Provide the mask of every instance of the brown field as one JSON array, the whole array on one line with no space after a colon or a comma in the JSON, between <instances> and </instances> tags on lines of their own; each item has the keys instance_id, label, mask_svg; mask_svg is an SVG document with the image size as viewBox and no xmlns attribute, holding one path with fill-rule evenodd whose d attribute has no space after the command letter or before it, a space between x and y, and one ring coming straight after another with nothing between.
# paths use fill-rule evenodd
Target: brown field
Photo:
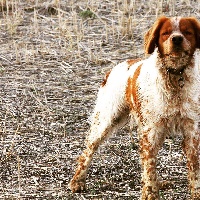
<instances>
[{"instance_id":1,"label":"brown field","mask_svg":"<svg viewBox=\"0 0 200 200\"><path fill-rule=\"evenodd\" d=\"M72 194L68 188L68 184L73 175L76 164L76 160L84 147L85 134L89 127L88 120L93 108L96 94L105 72L120 62L130 58L143 57L143 38L144 34L158 16L163 15L171 16L176 15L200 17L200 5L197 0L166 0L162 1L150 0L115 0L111 1L105 0L54 0L50 1L36 0L0 0L0 111L0 199L75 199L79 200L94 199L139 199L141 184L140 166L138 153L131 143L129 131L127 127L117 133L103 145L95 155L88 174L87 182L88 190L81 194ZM187 189L187 171L185 165L185 158L180 147L180 138L166 141L159 154L158 167L159 177L165 180L171 180L171 185L160 192L161 199L171 200L173 199L188 200L190 195ZM133 138L137 137L133 131Z\"/></svg>"}]
</instances>

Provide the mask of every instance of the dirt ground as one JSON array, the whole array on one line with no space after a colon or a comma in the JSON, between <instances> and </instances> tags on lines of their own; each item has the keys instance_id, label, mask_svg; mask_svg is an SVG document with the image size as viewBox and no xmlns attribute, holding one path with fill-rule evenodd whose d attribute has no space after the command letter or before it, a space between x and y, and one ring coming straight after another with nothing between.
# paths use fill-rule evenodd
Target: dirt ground
<instances>
[{"instance_id":1,"label":"dirt ground","mask_svg":"<svg viewBox=\"0 0 200 200\"><path fill-rule=\"evenodd\" d=\"M139 199L141 186L141 171L138 153L131 143L127 127L119 131L103 145L95 155L87 177L88 190L81 194L72 194L68 188L68 184L73 175L76 164L76 159L83 149L85 136L89 126L88 119L92 111L97 91L106 71L122 61L130 58L143 57L143 38L144 34L158 16L163 15L171 16L176 15L199 17L200 5L197 0L189 1L179 0L151 1L141 0L130 1L126 0L116 0L112 1L104 0L57 0L53 1L13 0L0 0L0 109L0 199L76 199L80 200L91 199ZM160 191L161 199L173 200L172 199L188 200L190 195L187 189L187 170L185 166L185 159L180 146L180 138L166 141L159 154L158 167L159 177L165 180L170 180L172 184L167 188ZM136 132L132 135L137 138Z\"/></svg>"}]
</instances>

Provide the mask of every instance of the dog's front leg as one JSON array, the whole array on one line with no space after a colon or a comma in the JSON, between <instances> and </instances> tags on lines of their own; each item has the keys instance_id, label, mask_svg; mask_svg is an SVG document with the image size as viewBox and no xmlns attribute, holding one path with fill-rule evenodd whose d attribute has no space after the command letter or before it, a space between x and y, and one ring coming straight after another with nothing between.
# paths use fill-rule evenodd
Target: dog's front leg
<instances>
[{"instance_id":1,"label":"dog's front leg","mask_svg":"<svg viewBox=\"0 0 200 200\"><path fill-rule=\"evenodd\" d=\"M146 131L141 131L140 138L140 153L142 164L143 169L142 178L143 187L142 190L142 195L141 199L144 200L158 200L159 198L159 189L157 180L156 167L156 160L158 152L163 143L164 139L164 134L159 133L150 128Z\"/></svg>"},{"instance_id":2,"label":"dog's front leg","mask_svg":"<svg viewBox=\"0 0 200 200\"><path fill-rule=\"evenodd\" d=\"M185 134L183 142L183 149L185 153L187 158L188 172L188 177L191 190L191 195L193 200L200 200L200 157L199 153L200 149L200 133L198 129L198 128L195 132L194 125L191 125L186 131L185 129ZM197 124L196 127L197 127L199 126Z\"/></svg>"}]
</instances>

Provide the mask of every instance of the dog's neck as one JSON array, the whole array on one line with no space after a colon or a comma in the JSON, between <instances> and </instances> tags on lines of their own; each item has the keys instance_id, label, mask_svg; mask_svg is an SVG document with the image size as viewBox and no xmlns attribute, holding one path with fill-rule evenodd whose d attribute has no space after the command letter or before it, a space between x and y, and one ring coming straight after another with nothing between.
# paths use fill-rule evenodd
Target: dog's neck
<instances>
[{"instance_id":1,"label":"dog's neck","mask_svg":"<svg viewBox=\"0 0 200 200\"><path fill-rule=\"evenodd\" d=\"M166 89L171 92L174 93L179 93L184 86L185 84L186 76L185 71L187 67L191 65L193 56L186 55L180 58L176 58L168 56L161 56L158 50L157 51L157 65L164 81Z\"/></svg>"}]
</instances>

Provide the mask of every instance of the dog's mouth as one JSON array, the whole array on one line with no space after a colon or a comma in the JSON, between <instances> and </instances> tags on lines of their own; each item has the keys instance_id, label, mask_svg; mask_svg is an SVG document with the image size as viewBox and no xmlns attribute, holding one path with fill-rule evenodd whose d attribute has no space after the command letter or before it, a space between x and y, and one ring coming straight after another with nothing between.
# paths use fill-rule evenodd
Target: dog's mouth
<instances>
[{"instance_id":1,"label":"dog's mouth","mask_svg":"<svg viewBox=\"0 0 200 200\"><path fill-rule=\"evenodd\" d=\"M174 58L178 59L179 58L183 58L189 56L189 51L183 51L182 49L178 48L177 48L173 50L169 53L164 55L170 58Z\"/></svg>"},{"instance_id":2,"label":"dog's mouth","mask_svg":"<svg viewBox=\"0 0 200 200\"><path fill-rule=\"evenodd\" d=\"M189 51L185 51L178 49L176 49L167 54L165 54L165 56L161 58L162 60L162 67L166 69L169 72L173 74L179 74L179 72L180 72L188 66L191 61L192 57L190 55Z\"/></svg>"},{"instance_id":3,"label":"dog's mouth","mask_svg":"<svg viewBox=\"0 0 200 200\"><path fill-rule=\"evenodd\" d=\"M172 53L168 56L176 58L183 57L185 55L183 54L185 53L181 52L173 51L175 52L170 52Z\"/></svg>"}]
</instances>

